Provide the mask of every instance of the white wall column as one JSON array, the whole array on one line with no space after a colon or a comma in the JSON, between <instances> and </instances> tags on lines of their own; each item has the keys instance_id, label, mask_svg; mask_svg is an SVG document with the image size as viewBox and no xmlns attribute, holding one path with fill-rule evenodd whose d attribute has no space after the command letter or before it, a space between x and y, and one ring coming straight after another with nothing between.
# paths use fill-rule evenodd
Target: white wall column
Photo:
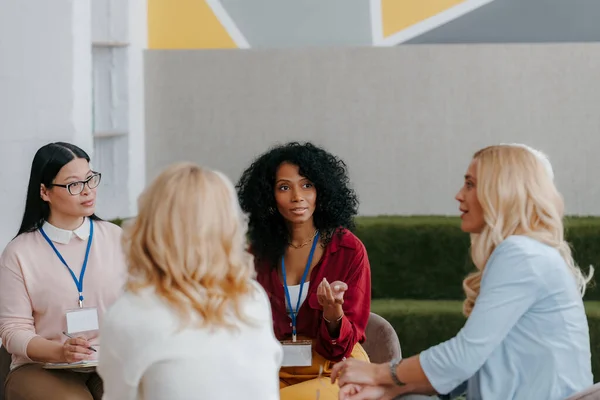
<instances>
[{"instance_id":1,"label":"white wall column","mask_svg":"<svg viewBox=\"0 0 600 400\"><path fill-rule=\"evenodd\" d=\"M53 141L68 141L78 145L91 153L93 149L91 133L91 35L90 0L19 0L2 2L0 13L0 244L0 251L15 234L21 222L32 158L35 152L40 146Z\"/></svg>"},{"instance_id":2,"label":"white wall column","mask_svg":"<svg viewBox=\"0 0 600 400\"><path fill-rule=\"evenodd\" d=\"M129 156L128 160L129 178L129 214L120 217L133 216L137 214L137 198L146 185L145 119L144 63L144 52L147 47L147 0L129 0L129 33L130 37L129 58L129 91L130 95L129 120L130 129L129 138Z\"/></svg>"},{"instance_id":3,"label":"white wall column","mask_svg":"<svg viewBox=\"0 0 600 400\"><path fill-rule=\"evenodd\" d=\"M103 173L103 182L98 193L98 213L103 218L130 217L137 213L136 200L145 183L144 114L144 92L143 51L147 45L146 0L94 0L92 5L93 91L93 132L95 153L94 162L95 168Z\"/></svg>"}]
</instances>

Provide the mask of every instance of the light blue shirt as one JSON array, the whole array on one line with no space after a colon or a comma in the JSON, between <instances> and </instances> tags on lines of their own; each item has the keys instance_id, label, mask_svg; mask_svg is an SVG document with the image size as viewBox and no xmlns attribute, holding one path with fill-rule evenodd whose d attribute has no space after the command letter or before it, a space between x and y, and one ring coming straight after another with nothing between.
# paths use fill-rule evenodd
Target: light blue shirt
<instances>
[{"instance_id":1,"label":"light blue shirt","mask_svg":"<svg viewBox=\"0 0 600 400\"><path fill-rule=\"evenodd\" d=\"M516 400L561 400L592 385L591 358L588 324L581 296L573 276L557 250L525 236L510 236L497 247L490 257L482 277L481 289L474 308L465 325L455 337L421 353L420 360L425 374L438 393L447 394L468 380L467 399L472 400L487 399Z\"/></svg>"}]
</instances>

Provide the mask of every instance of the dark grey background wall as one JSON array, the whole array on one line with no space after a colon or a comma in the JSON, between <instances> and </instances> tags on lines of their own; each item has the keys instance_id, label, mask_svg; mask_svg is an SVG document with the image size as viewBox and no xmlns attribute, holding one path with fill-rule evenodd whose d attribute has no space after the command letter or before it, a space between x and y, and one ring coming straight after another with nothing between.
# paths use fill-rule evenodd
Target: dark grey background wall
<instances>
[{"instance_id":1,"label":"dark grey background wall","mask_svg":"<svg viewBox=\"0 0 600 400\"><path fill-rule=\"evenodd\" d=\"M444 43L501 43L518 42L522 43L549 42L600 42L600 0L496 0L473 11L419 36L407 42L423 44Z\"/></svg>"},{"instance_id":2,"label":"dark grey background wall","mask_svg":"<svg viewBox=\"0 0 600 400\"><path fill-rule=\"evenodd\" d=\"M147 175L150 180L166 165L181 160L189 160L221 170L235 180L254 157L274 143L292 140L310 140L325 146L347 160L355 187L361 197L361 214L456 214L458 204L452 199L462 183L462 177L473 152L484 146L501 142L523 142L540 148L549 154L554 165L557 183L566 198L568 213L575 214L600 215L600 185L594 185L600 166L600 44L493 44L489 45L431 45L384 48L352 48L285 50L148 51L145 58Z\"/></svg>"}]
</instances>

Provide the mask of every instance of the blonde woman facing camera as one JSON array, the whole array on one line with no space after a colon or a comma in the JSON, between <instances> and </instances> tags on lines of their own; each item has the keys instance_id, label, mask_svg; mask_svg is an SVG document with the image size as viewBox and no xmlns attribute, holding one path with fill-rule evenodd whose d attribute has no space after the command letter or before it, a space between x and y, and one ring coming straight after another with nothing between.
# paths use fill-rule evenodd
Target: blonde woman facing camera
<instances>
[{"instance_id":1,"label":"blonde woman facing camera","mask_svg":"<svg viewBox=\"0 0 600 400\"><path fill-rule=\"evenodd\" d=\"M539 152L522 145L500 145L484 148L476 153L467 170L463 186L455 197L460 205L462 230L471 234L471 256L477 269L462 282L466 293L463 310L468 320L456 337L405 360L394 360L388 364L374 365L351 360L335 365L331 378L340 382L340 399L391 399L406 393L449 394L466 391L467 399L531 399L562 400L592 384L589 333L582 298L588 280L574 263L569 246L564 239L563 215L564 207L562 198L554 185L552 168L547 158Z\"/></svg>"},{"instance_id":2,"label":"blonde woman facing camera","mask_svg":"<svg viewBox=\"0 0 600 400\"><path fill-rule=\"evenodd\" d=\"M124 233L124 246L129 268L129 277L125 293L107 313L101 330L103 345L98 371L104 382L105 400L210 399L235 399L244 398L274 400L279 398L278 372L282 358L282 348L274 337L269 301L261 287L253 281L254 268L252 256L246 252L246 225L232 185L224 175L189 164L178 164L165 170L140 197L138 217Z\"/></svg>"}]
</instances>

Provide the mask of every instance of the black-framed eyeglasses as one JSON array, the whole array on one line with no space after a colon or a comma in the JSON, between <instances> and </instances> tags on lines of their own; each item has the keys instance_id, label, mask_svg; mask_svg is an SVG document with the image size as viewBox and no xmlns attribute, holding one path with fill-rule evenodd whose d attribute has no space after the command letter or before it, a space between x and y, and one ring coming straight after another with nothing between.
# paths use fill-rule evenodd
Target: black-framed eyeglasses
<instances>
[{"instance_id":1,"label":"black-framed eyeglasses","mask_svg":"<svg viewBox=\"0 0 600 400\"><path fill-rule=\"evenodd\" d=\"M82 193L87 183L88 188L92 189L96 188L100 184L101 178L101 173L95 173L83 181L72 182L66 185L58 184L51 184L51 186L55 186L59 187L66 188L70 195L78 195Z\"/></svg>"}]
</instances>

